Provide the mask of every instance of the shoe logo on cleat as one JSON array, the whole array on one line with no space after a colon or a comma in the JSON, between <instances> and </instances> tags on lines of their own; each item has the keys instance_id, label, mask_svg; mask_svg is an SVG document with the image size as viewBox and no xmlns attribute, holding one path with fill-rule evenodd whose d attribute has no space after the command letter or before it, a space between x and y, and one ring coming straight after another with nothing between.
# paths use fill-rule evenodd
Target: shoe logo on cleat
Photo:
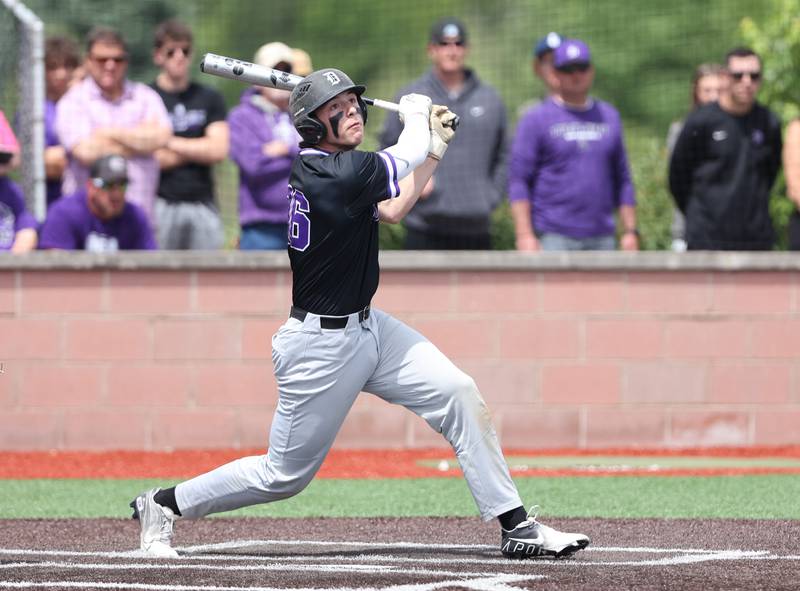
<instances>
[{"instance_id":1,"label":"shoe logo on cleat","mask_svg":"<svg viewBox=\"0 0 800 591\"><path fill-rule=\"evenodd\" d=\"M518 556L522 554L527 555L538 556L542 550L541 545L544 540L542 535L535 538L506 538L501 548L502 553Z\"/></svg>"}]
</instances>

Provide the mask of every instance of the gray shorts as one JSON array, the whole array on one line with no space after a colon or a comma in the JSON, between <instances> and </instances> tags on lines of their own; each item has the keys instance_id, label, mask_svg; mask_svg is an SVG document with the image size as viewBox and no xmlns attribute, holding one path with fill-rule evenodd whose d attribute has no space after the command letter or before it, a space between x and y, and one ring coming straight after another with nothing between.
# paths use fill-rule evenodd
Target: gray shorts
<instances>
[{"instance_id":1,"label":"gray shorts","mask_svg":"<svg viewBox=\"0 0 800 591\"><path fill-rule=\"evenodd\" d=\"M157 198L155 204L156 236L160 249L169 250L216 250L222 247L224 238L223 227L219 212L212 206L203 203L181 202L168 202L161 198Z\"/></svg>"}]
</instances>

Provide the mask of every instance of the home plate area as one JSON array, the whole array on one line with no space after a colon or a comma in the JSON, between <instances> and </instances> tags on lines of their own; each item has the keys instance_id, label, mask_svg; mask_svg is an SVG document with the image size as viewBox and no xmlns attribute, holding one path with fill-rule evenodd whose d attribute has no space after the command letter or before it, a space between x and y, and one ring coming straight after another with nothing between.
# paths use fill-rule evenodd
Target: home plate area
<instances>
[{"instance_id":1,"label":"home plate area","mask_svg":"<svg viewBox=\"0 0 800 591\"><path fill-rule=\"evenodd\" d=\"M507 560L501 556L495 538L500 538L495 524L483 524L476 519L256 519L224 518L177 523L176 545L181 557L173 560L148 558L133 550L139 529L126 520L5 520L0 560L0 588L73 589L199 590L370 589L421 591L444 589L503 590L522 589L656 589L687 588L726 589L795 589L800 557L796 544L800 531L799 522L783 521L603 520L551 519L552 526L593 535L593 545L568 559Z\"/></svg>"}]
</instances>

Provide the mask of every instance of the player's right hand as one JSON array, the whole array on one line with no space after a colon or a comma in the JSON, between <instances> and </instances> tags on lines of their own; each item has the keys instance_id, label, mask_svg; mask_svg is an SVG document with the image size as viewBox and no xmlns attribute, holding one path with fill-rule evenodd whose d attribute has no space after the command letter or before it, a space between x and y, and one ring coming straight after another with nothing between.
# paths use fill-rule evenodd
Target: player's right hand
<instances>
[{"instance_id":1,"label":"player's right hand","mask_svg":"<svg viewBox=\"0 0 800 591\"><path fill-rule=\"evenodd\" d=\"M430 119L431 142L428 155L440 161L455 133L453 122L456 117L446 106L434 105L431 110Z\"/></svg>"},{"instance_id":2,"label":"player's right hand","mask_svg":"<svg viewBox=\"0 0 800 591\"><path fill-rule=\"evenodd\" d=\"M430 98L424 95L412 93L402 96L399 102L399 117L404 124L407 117L416 114L420 114L424 116L426 120L430 117L432 102Z\"/></svg>"}]
</instances>

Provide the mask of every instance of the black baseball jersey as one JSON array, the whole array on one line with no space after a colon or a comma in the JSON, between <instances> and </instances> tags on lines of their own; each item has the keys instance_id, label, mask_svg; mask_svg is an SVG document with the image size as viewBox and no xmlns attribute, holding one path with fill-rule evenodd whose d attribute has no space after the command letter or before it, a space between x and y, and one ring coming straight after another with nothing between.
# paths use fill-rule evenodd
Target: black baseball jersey
<instances>
[{"instance_id":1,"label":"black baseball jersey","mask_svg":"<svg viewBox=\"0 0 800 591\"><path fill-rule=\"evenodd\" d=\"M776 115L757 102L747 115L736 116L725 111L716 102L701 107L689 115L674 148L670 164L669 177L670 188L677 204L686 215L686 234L689 248L695 250L770 250L774 242L774 233L769 209L770 193L781 165L782 143L780 122Z\"/></svg>"},{"instance_id":2,"label":"black baseball jersey","mask_svg":"<svg viewBox=\"0 0 800 591\"><path fill-rule=\"evenodd\" d=\"M301 150L292 167L289 190L289 254L293 275L293 305L316 314L340 316L356 312L369 304L378 286L378 202L400 194L394 157L384 152L364 152L355 150L331 153L309 148Z\"/></svg>"}]
</instances>

